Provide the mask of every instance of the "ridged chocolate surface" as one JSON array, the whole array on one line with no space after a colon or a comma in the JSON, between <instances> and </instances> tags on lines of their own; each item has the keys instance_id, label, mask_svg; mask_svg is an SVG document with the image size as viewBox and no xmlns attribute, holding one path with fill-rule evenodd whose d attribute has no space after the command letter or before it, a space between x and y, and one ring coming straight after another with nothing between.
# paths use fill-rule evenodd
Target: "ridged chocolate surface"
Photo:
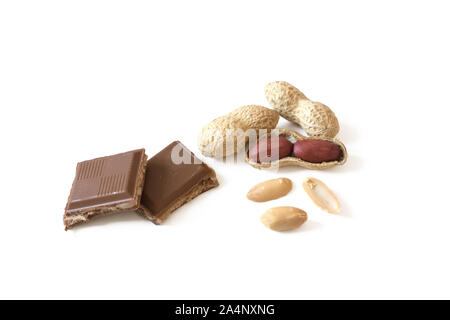
<instances>
[{"instance_id":1,"label":"ridged chocolate surface","mask_svg":"<svg viewBox=\"0 0 450 320\"><path fill-rule=\"evenodd\" d=\"M144 149L141 149L120 154L86 161L78 163L75 178L66 208L66 213L71 213L80 211L93 210L100 206L115 205L123 202L135 200L136 194L136 186L139 168L144 158L145 153Z\"/></svg>"}]
</instances>

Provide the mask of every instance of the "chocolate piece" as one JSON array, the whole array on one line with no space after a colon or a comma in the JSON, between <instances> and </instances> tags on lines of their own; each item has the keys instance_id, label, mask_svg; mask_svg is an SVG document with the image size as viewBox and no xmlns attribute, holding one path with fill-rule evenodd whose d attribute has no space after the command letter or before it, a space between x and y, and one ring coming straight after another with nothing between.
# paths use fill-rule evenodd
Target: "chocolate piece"
<instances>
[{"instance_id":1,"label":"chocolate piece","mask_svg":"<svg viewBox=\"0 0 450 320\"><path fill-rule=\"evenodd\" d=\"M144 187L142 194L141 207L136 211L156 224L161 224L172 212L201 194L219 185L215 171L201 161L181 143L177 141L171 144L147 162Z\"/></svg>"},{"instance_id":2,"label":"chocolate piece","mask_svg":"<svg viewBox=\"0 0 450 320\"><path fill-rule=\"evenodd\" d=\"M145 169L147 158L144 149L141 149L111 156L99 158L78 163L75 178L65 210L64 219L66 230L78 224L87 222L98 216L102 216L125 211L136 210L139 206L143 186Z\"/></svg>"}]
</instances>

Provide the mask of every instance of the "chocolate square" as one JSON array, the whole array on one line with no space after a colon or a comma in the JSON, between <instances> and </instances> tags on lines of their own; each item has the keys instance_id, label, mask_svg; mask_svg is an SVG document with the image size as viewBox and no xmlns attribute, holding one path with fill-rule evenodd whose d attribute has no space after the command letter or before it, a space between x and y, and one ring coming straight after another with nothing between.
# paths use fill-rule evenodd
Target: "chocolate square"
<instances>
[{"instance_id":1,"label":"chocolate square","mask_svg":"<svg viewBox=\"0 0 450 320\"><path fill-rule=\"evenodd\" d=\"M146 170L144 187L142 194L141 205L137 211L142 215L156 224L161 224L172 212L201 194L219 185L215 171L200 160L180 142L178 141L172 143L148 161Z\"/></svg>"},{"instance_id":2,"label":"chocolate square","mask_svg":"<svg viewBox=\"0 0 450 320\"><path fill-rule=\"evenodd\" d=\"M147 158L144 149L142 149L100 158L78 163L75 177L65 211L64 218L64 223L67 230L77 224L87 222L96 217L125 211L134 210L138 208L140 201L144 179L145 166Z\"/></svg>"}]
</instances>

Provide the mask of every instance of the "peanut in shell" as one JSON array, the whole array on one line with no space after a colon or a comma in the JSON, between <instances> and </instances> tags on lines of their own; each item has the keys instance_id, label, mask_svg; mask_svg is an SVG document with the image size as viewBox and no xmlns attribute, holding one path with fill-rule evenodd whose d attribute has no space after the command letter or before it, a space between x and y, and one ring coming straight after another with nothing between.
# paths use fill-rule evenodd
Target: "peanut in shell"
<instances>
[{"instance_id":1,"label":"peanut in shell","mask_svg":"<svg viewBox=\"0 0 450 320\"><path fill-rule=\"evenodd\" d=\"M279 112L282 117L301 126L304 131L310 136L323 136L333 138L338 134L340 128L338 120L333 111L327 106L319 102L315 102L308 99L302 92L292 85L284 81L269 82L265 87L265 96L269 103L275 110Z\"/></svg>"},{"instance_id":2,"label":"peanut in shell","mask_svg":"<svg viewBox=\"0 0 450 320\"><path fill-rule=\"evenodd\" d=\"M203 128L198 138L198 147L200 151L204 156L217 158L224 157L237 153L244 148L249 139L246 133L250 128L257 131L263 129L269 130L273 129L277 126L279 119L279 115L277 111L257 105L248 105L237 109L224 116L215 119Z\"/></svg>"},{"instance_id":3,"label":"peanut in shell","mask_svg":"<svg viewBox=\"0 0 450 320\"><path fill-rule=\"evenodd\" d=\"M259 169L263 169L276 168L290 166L296 166L314 170L324 170L339 165L343 165L346 163L348 156L345 145L339 140L335 138L323 137L314 137L313 139L317 139L331 142L339 146L341 150L341 156L338 160L319 163L308 162L292 155L272 162L264 163L259 163L253 160L249 156L249 151L253 146L248 145L246 150L245 159L246 162L253 167ZM313 138L306 137L296 131L284 129L275 129L277 130L272 130L269 136L279 136L284 137L294 143L300 140L310 140Z\"/></svg>"}]
</instances>

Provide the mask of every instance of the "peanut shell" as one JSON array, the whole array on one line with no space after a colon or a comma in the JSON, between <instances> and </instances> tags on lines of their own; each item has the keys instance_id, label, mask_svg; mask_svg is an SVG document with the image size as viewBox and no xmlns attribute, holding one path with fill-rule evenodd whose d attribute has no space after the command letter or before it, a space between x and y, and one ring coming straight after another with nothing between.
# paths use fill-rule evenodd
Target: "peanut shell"
<instances>
[{"instance_id":1,"label":"peanut shell","mask_svg":"<svg viewBox=\"0 0 450 320\"><path fill-rule=\"evenodd\" d=\"M258 130L263 129L273 129L277 126L279 119L279 115L276 111L257 105L250 105L241 107L224 116L217 118L204 127L198 138L198 147L202 154L209 157L225 157L236 153L244 148L249 139L244 132L250 129ZM234 141L234 146L226 148L229 141Z\"/></svg>"},{"instance_id":2,"label":"peanut shell","mask_svg":"<svg viewBox=\"0 0 450 320\"><path fill-rule=\"evenodd\" d=\"M299 158L292 156L286 157L276 161L268 163L258 163L254 161L249 158L249 150L251 146L247 146L245 157L245 161L250 165L255 168L260 169L275 168L289 166L295 166L302 167L314 170L321 170L325 169L330 168L337 165L342 165L346 163L348 155L345 145L339 140L335 138L321 137L314 137L314 139L318 139L332 142L336 144L341 147L342 153L342 158L337 161L324 162L320 163L313 163L307 162ZM278 135L284 137L294 143L297 141L311 138L306 137L297 132L292 130L282 129L277 129L272 131L270 135L273 136Z\"/></svg>"},{"instance_id":3,"label":"peanut shell","mask_svg":"<svg viewBox=\"0 0 450 320\"><path fill-rule=\"evenodd\" d=\"M310 136L318 136L335 137L340 129L339 123L333 111L327 106L319 102L315 102L308 99L302 92L292 85L287 82L281 81L277 81L266 84L265 91L265 95L270 105L279 112L281 116L290 121L299 124L306 133Z\"/></svg>"}]
</instances>

